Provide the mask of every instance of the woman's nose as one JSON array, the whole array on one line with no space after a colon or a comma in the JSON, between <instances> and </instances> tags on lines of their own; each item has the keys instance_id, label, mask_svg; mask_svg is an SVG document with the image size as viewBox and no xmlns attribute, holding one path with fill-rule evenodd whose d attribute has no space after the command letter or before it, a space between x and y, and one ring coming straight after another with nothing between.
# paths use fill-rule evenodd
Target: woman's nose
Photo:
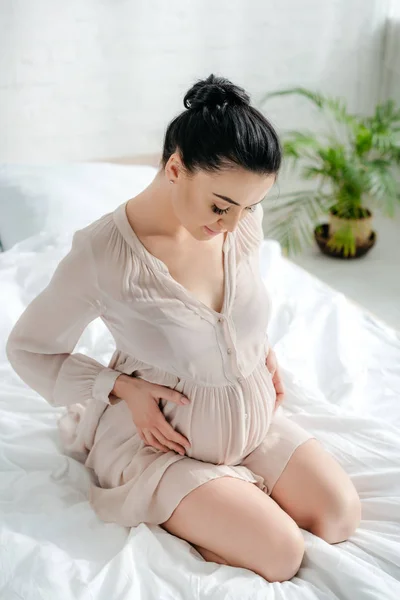
<instances>
[{"instance_id":1,"label":"woman's nose","mask_svg":"<svg viewBox=\"0 0 400 600\"><path fill-rule=\"evenodd\" d=\"M226 216L223 221L223 225L222 228L230 232L234 231L236 228L240 220L240 215L236 215L231 216Z\"/></svg>"}]
</instances>

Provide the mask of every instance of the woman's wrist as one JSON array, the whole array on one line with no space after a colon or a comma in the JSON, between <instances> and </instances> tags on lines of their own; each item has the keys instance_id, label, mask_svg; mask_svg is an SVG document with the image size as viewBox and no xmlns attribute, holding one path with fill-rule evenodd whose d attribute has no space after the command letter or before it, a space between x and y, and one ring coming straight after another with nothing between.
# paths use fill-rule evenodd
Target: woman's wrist
<instances>
[{"instance_id":1,"label":"woman's wrist","mask_svg":"<svg viewBox=\"0 0 400 600\"><path fill-rule=\"evenodd\" d=\"M114 396L120 399L126 398L128 390L132 388L132 385L134 381L134 378L130 376L125 374L120 374L115 381L113 389L111 393Z\"/></svg>"}]
</instances>

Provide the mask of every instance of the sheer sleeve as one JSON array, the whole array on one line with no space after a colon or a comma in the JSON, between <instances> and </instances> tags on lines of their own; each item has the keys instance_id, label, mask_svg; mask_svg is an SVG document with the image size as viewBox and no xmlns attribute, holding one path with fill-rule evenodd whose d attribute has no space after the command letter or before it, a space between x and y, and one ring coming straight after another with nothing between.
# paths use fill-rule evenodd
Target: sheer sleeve
<instances>
[{"instance_id":1,"label":"sheer sleeve","mask_svg":"<svg viewBox=\"0 0 400 600\"><path fill-rule=\"evenodd\" d=\"M15 325L8 339L6 349L8 358L13 368L23 381L54 406L65 406L93 398L109 404L109 396L120 373L103 365L91 358L73 351L82 333L89 323L102 314L101 294L97 284L96 271L89 237L84 229L75 233L71 250L59 264L49 284L28 306Z\"/></svg>"}]
</instances>

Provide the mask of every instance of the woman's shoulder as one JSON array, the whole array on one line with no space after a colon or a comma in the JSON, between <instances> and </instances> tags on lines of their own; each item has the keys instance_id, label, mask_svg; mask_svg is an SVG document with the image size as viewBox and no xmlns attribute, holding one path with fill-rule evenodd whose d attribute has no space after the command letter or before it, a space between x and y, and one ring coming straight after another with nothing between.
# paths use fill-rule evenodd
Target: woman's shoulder
<instances>
[{"instance_id":1,"label":"woman's shoulder","mask_svg":"<svg viewBox=\"0 0 400 600\"><path fill-rule=\"evenodd\" d=\"M235 232L237 249L240 255L244 256L253 253L254 251L258 251L261 243L264 238L263 229L263 208L261 204L257 204L254 210L247 215L239 223Z\"/></svg>"},{"instance_id":2,"label":"woman's shoulder","mask_svg":"<svg viewBox=\"0 0 400 600\"><path fill-rule=\"evenodd\" d=\"M103 215L83 228L75 232L74 236L90 247L95 257L99 257L104 258L105 255L120 257L124 245L124 240L116 224L114 216L116 211L112 211Z\"/></svg>"},{"instance_id":3,"label":"woman's shoulder","mask_svg":"<svg viewBox=\"0 0 400 600\"><path fill-rule=\"evenodd\" d=\"M73 236L72 245L72 253L78 261L81 260L90 259L98 275L102 279L101 274L114 272L116 275L125 269L127 262L131 263L134 258L131 250L126 243L117 226L114 217L114 211L103 215L83 228L76 231Z\"/></svg>"}]
</instances>

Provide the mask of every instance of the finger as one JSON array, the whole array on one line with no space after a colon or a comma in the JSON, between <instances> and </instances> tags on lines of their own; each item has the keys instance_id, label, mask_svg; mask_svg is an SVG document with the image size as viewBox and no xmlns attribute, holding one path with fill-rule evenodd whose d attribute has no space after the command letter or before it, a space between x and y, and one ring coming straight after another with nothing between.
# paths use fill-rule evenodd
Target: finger
<instances>
[{"instance_id":1,"label":"finger","mask_svg":"<svg viewBox=\"0 0 400 600\"><path fill-rule=\"evenodd\" d=\"M278 393L284 393L284 386L282 380L277 376L276 375L273 379L273 383L276 391Z\"/></svg>"},{"instance_id":2,"label":"finger","mask_svg":"<svg viewBox=\"0 0 400 600\"><path fill-rule=\"evenodd\" d=\"M160 443L152 433L153 432L148 432L148 438L150 442L150 445L162 451L163 452L169 452L170 450L169 448Z\"/></svg>"},{"instance_id":3,"label":"finger","mask_svg":"<svg viewBox=\"0 0 400 600\"><path fill-rule=\"evenodd\" d=\"M268 369L272 376L274 376L276 372L277 368L275 356L271 353L273 352L271 350L267 357L266 362L267 369Z\"/></svg>"},{"instance_id":4,"label":"finger","mask_svg":"<svg viewBox=\"0 0 400 600\"><path fill-rule=\"evenodd\" d=\"M165 437L162 432L158 429L156 429L152 431L153 435L157 438L159 442L166 446L170 449L182 455L186 454L185 453L185 448L181 445L174 442Z\"/></svg>"},{"instance_id":5,"label":"finger","mask_svg":"<svg viewBox=\"0 0 400 600\"><path fill-rule=\"evenodd\" d=\"M164 447L153 435L148 429L144 434L146 439L146 443L150 446L152 446L164 452L168 452L169 448Z\"/></svg>"},{"instance_id":6,"label":"finger","mask_svg":"<svg viewBox=\"0 0 400 600\"><path fill-rule=\"evenodd\" d=\"M156 437L161 444L178 453L183 456L184 454L185 456L185 450L181 445L177 444L174 442L167 439L161 432L161 431L154 429L152 432L155 438Z\"/></svg>"},{"instance_id":7,"label":"finger","mask_svg":"<svg viewBox=\"0 0 400 600\"><path fill-rule=\"evenodd\" d=\"M283 382L279 369L277 368L273 377L274 384L275 383L280 385L283 386Z\"/></svg>"},{"instance_id":8,"label":"finger","mask_svg":"<svg viewBox=\"0 0 400 600\"><path fill-rule=\"evenodd\" d=\"M275 381L274 384L275 390L277 394L283 394L284 392L284 387L281 381Z\"/></svg>"},{"instance_id":9,"label":"finger","mask_svg":"<svg viewBox=\"0 0 400 600\"><path fill-rule=\"evenodd\" d=\"M175 431L173 427L166 421L164 417L158 424L157 423L158 428L168 440L178 443L187 448L191 447L189 440L185 437L179 433Z\"/></svg>"},{"instance_id":10,"label":"finger","mask_svg":"<svg viewBox=\"0 0 400 600\"><path fill-rule=\"evenodd\" d=\"M169 388L155 384L155 396L157 399L162 398L175 403L179 405L186 405L190 403L190 400L183 394L176 390L173 390Z\"/></svg>"}]
</instances>

